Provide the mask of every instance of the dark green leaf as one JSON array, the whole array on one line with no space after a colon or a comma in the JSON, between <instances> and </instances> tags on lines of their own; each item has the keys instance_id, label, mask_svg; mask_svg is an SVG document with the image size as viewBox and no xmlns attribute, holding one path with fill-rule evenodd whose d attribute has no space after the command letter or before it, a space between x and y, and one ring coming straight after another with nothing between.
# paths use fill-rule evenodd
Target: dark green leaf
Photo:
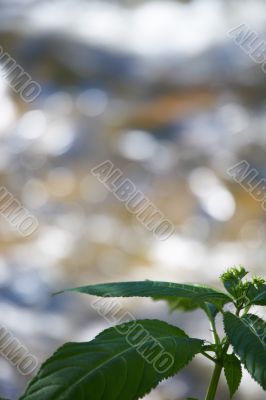
<instances>
[{"instance_id":1,"label":"dark green leaf","mask_svg":"<svg viewBox=\"0 0 266 400\"><path fill-rule=\"evenodd\" d=\"M256 315L252 314L249 313L242 317L242 318L251 329L255 332L257 336L261 341L264 346L266 346L266 322L262 319Z\"/></svg>"},{"instance_id":2,"label":"dark green leaf","mask_svg":"<svg viewBox=\"0 0 266 400\"><path fill-rule=\"evenodd\" d=\"M249 372L252 377L262 386L265 391L266 387L266 349L258 336L246 321L228 312L224 315L224 325L225 331L234 349L235 353L239 356L241 361L245 366Z\"/></svg>"},{"instance_id":3,"label":"dark green leaf","mask_svg":"<svg viewBox=\"0 0 266 400\"><path fill-rule=\"evenodd\" d=\"M230 393L230 397L234 397L233 396L237 390L240 384L242 376L241 364L238 358L233 354L228 354L224 356L224 371L226 379L229 389Z\"/></svg>"},{"instance_id":4,"label":"dark green leaf","mask_svg":"<svg viewBox=\"0 0 266 400\"><path fill-rule=\"evenodd\" d=\"M203 344L202 340L189 338L181 329L156 320L142 320L140 321L133 321L107 329L90 342L86 343L69 343L59 348L55 354L43 364L38 374L31 382L20 400L135 400L142 397L158 384L162 380L171 376L189 363L195 355L200 352Z\"/></svg>"},{"instance_id":5,"label":"dark green leaf","mask_svg":"<svg viewBox=\"0 0 266 400\"><path fill-rule=\"evenodd\" d=\"M204 285L190 284L178 284L169 282L149 281L138 281L136 282L124 282L101 284L92 285L69 289L66 291L74 291L98 296L109 297L148 297L159 298L173 296L180 298L189 298L196 302L209 302L221 307L226 303L233 301L229 296L222 292Z\"/></svg>"},{"instance_id":6,"label":"dark green leaf","mask_svg":"<svg viewBox=\"0 0 266 400\"><path fill-rule=\"evenodd\" d=\"M252 304L259 305L266 305L266 284L262 284L260 285L250 285L250 287L247 293L248 298L250 299L250 303Z\"/></svg>"}]
</instances>

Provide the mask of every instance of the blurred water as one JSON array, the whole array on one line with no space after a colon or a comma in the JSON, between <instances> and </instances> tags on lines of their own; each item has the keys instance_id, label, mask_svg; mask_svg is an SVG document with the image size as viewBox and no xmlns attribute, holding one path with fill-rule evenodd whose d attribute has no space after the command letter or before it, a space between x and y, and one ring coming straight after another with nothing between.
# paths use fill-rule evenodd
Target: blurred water
<instances>
[{"instance_id":1,"label":"blurred water","mask_svg":"<svg viewBox=\"0 0 266 400\"><path fill-rule=\"evenodd\" d=\"M265 38L265 3L261 1L213 1L202 0L186 2L170 1L0 1L1 46L42 86L42 93L33 104L27 104L9 88L4 78L0 79L0 180L38 219L40 226L36 233L24 239L4 218L0 218L0 247L1 323L7 325L42 362L60 344L68 340L88 340L107 325L90 307L91 298L69 295L50 297L51 293L64 287L103 281L141 279L207 282L216 285L219 274L229 266L243 264L254 273L264 275L266 224L265 213L258 203L226 174L227 169L244 158L265 178L265 76L258 65L239 49L227 35L228 30L242 23L248 24ZM108 158L175 224L176 233L165 242L158 241L89 171ZM146 399L178 400L189 396L204 396L207 366L201 358L179 376L161 384ZM207 326L201 315L168 316L166 307L143 300L136 304L126 303L138 317L162 318L181 325L192 334L204 335ZM5 361L0 361L0 393L14 400L22 392L27 380ZM263 393L246 375L239 399L262 399ZM222 388L217 400L226 398L227 392ZM203 372L197 372L200 364Z\"/></svg>"}]
</instances>

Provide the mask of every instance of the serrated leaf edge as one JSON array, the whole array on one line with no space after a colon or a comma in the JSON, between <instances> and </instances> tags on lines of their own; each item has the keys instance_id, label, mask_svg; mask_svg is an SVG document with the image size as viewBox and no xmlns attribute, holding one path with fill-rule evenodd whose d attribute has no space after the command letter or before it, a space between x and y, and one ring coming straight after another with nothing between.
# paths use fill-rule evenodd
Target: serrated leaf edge
<instances>
[{"instance_id":1,"label":"serrated leaf edge","mask_svg":"<svg viewBox=\"0 0 266 400\"><path fill-rule=\"evenodd\" d=\"M246 370L254 381L255 381L265 392L266 388L264 388L260 382L249 372L245 364L241 359L240 357L240 361L242 365L243 364ZM228 338L231 346L233 347L235 354L238 354L235 347L231 342L229 336L228 336L226 331L224 322L223 321L224 331L225 331ZM241 318L239 318L243 323L245 326L246 328L247 326L247 324L242 321ZM228 313L223 314L225 315ZM253 332L252 332L253 334L255 333Z\"/></svg>"},{"instance_id":2,"label":"serrated leaf edge","mask_svg":"<svg viewBox=\"0 0 266 400\"><path fill-rule=\"evenodd\" d=\"M243 374L241 362L241 360L239 360L240 366L240 370L241 376L237 386L234 391L233 394L230 387L230 386L228 382L227 372L225 368L224 367L224 372L226 379L230 394L230 398L232 398L237 391L238 391L241 381ZM225 355L228 356L230 356L230 354Z\"/></svg>"}]
</instances>

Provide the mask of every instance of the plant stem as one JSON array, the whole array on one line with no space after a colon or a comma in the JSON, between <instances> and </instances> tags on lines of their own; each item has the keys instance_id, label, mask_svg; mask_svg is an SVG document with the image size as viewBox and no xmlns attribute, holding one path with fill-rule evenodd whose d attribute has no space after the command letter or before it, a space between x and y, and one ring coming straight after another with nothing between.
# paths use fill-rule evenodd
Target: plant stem
<instances>
[{"instance_id":1,"label":"plant stem","mask_svg":"<svg viewBox=\"0 0 266 400\"><path fill-rule=\"evenodd\" d=\"M217 392L218 385L223 367L223 363L222 361L223 357L227 352L229 347L229 343L228 340L227 340L223 347L222 351L221 352L218 356L219 357L216 363L211 380L208 390L205 400L215 400L216 390Z\"/></svg>"},{"instance_id":2,"label":"plant stem","mask_svg":"<svg viewBox=\"0 0 266 400\"><path fill-rule=\"evenodd\" d=\"M219 381L222 369L222 363L216 363L211 380L208 390L205 400L215 400L215 397Z\"/></svg>"},{"instance_id":3,"label":"plant stem","mask_svg":"<svg viewBox=\"0 0 266 400\"><path fill-rule=\"evenodd\" d=\"M216 363L216 359L214 358L204 351L202 351L202 355L214 362Z\"/></svg>"},{"instance_id":4,"label":"plant stem","mask_svg":"<svg viewBox=\"0 0 266 400\"><path fill-rule=\"evenodd\" d=\"M213 318L210 319L210 324L212 329L213 339L216 345L219 345L220 344L220 340L217 332L215 322Z\"/></svg>"}]
</instances>

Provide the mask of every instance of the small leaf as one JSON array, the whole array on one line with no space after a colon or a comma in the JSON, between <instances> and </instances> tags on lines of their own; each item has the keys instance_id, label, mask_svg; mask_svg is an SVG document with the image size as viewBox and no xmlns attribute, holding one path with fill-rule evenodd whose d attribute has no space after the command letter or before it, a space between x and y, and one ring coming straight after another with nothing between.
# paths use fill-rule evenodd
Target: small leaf
<instances>
[{"instance_id":1,"label":"small leaf","mask_svg":"<svg viewBox=\"0 0 266 400\"><path fill-rule=\"evenodd\" d=\"M85 343L68 343L57 350L54 355L45 362L36 376L30 383L25 393L20 399L25 400L83 400L87 399L100 400L136 400L144 396L162 380L173 375L188 364L196 354L200 352L203 344L202 340L190 338L180 329L158 320L142 320L129 322L108 329L99 334L93 341Z\"/></svg>"},{"instance_id":2,"label":"small leaf","mask_svg":"<svg viewBox=\"0 0 266 400\"><path fill-rule=\"evenodd\" d=\"M208 302L217 305L220 309L225 303L232 302L232 299L224 293L207 286L194 284L180 284L168 282L150 281L137 281L135 282L124 282L101 284L92 285L68 289L65 291L74 291L104 297L149 297L158 298L175 296L177 298L189 298L196 302Z\"/></svg>"},{"instance_id":3,"label":"small leaf","mask_svg":"<svg viewBox=\"0 0 266 400\"><path fill-rule=\"evenodd\" d=\"M166 301L168 305L170 312L178 311L179 310L185 312L189 312L199 308L200 307L200 303L198 303L189 298L177 298L173 296L165 296L163 297L154 297L152 298L156 301Z\"/></svg>"},{"instance_id":4,"label":"small leaf","mask_svg":"<svg viewBox=\"0 0 266 400\"><path fill-rule=\"evenodd\" d=\"M219 311L219 309L213 304L207 302L203 302L200 307L205 311L209 318L212 318L214 320Z\"/></svg>"},{"instance_id":5,"label":"small leaf","mask_svg":"<svg viewBox=\"0 0 266 400\"><path fill-rule=\"evenodd\" d=\"M191 298L177 298L173 296L172 297L168 296L160 297L156 296L158 297L153 297L153 300L157 301L166 301L168 305L169 309L171 313L175 311L190 312L200 308L207 314L209 318L215 319L216 315L218 314L219 310L215 305L207 302L199 301L192 300Z\"/></svg>"},{"instance_id":6,"label":"small leaf","mask_svg":"<svg viewBox=\"0 0 266 400\"><path fill-rule=\"evenodd\" d=\"M238 358L233 354L226 354L223 359L224 363L224 371L226 379L229 389L230 393L230 397L234 397L233 396L237 390L240 384L242 376L241 364Z\"/></svg>"},{"instance_id":7,"label":"small leaf","mask_svg":"<svg viewBox=\"0 0 266 400\"><path fill-rule=\"evenodd\" d=\"M228 312L224 316L224 325L225 331L234 350L253 378L255 380L266 390L266 349L258 336L245 320L244 320Z\"/></svg>"}]
</instances>

